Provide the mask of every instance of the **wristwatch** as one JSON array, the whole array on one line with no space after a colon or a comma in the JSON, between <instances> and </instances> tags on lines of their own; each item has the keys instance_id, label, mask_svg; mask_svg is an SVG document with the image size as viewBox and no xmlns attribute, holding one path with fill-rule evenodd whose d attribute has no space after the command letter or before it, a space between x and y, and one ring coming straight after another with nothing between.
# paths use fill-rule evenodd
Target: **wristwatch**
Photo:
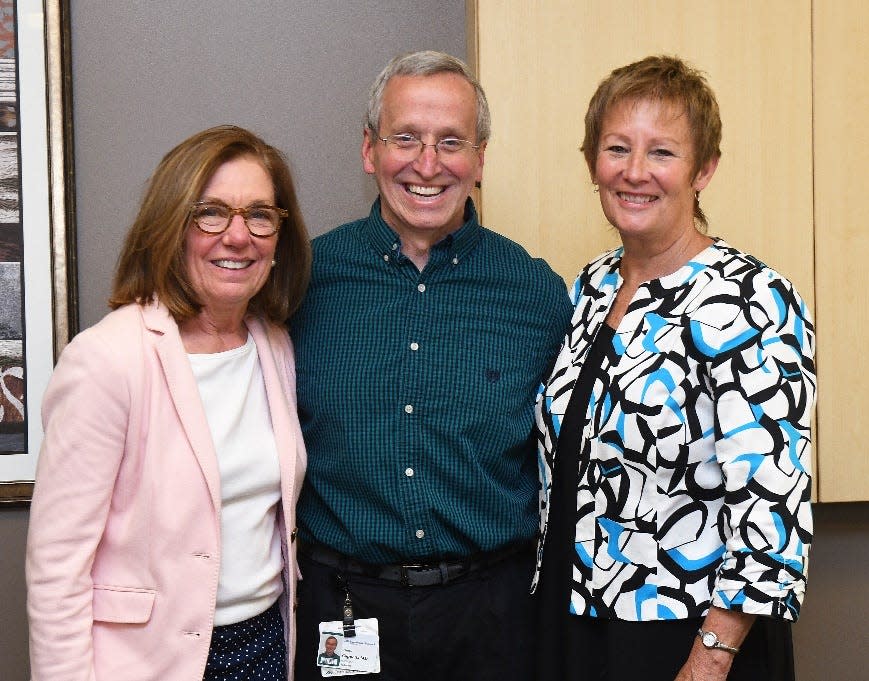
<instances>
[{"instance_id":1,"label":"wristwatch","mask_svg":"<svg viewBox=\"0 0 869 681\"><path fill-rule=\"evenodd\" d=\"M704 631L700 628L697 633L697 635L701 640L702 644L709 649L719 649L734 655L739 652L739 648L726 645L720 641L716 633L712 631Z\"/></svg>"}]
</instances>

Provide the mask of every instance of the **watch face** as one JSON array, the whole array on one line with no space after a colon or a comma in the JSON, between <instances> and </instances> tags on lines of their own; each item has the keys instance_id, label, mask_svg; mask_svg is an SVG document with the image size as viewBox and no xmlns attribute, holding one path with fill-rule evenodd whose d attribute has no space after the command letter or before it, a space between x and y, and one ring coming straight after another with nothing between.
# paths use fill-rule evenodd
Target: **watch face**
<instances>
[{"instance_id":1,"label":"watch face","mask_svg":"<svg viewBox=\"0 0 869 681\"><path fill-rule=\"evenodd\" d=\"M705 646L710 648L715 646L717 639L716 635L712 632L705 632L702 636L702 642Z\"/></svg>"}]
</instances>

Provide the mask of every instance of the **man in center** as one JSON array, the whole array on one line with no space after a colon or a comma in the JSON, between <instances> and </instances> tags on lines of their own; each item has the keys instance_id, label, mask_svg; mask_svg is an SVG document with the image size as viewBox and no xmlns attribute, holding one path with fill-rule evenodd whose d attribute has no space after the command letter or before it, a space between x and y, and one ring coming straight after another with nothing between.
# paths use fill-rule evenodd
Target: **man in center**
<instances>
[{"instance_id":1,"label":"man in center","mask_svg":"<svg viewBox=\"0 0 869 681\"><path fill-rule=\"evenodd\" d=\"M463 61L439 52L419 52L392 59L372 86L362 144L363 169L376 179L379 195L368 216L314 239L312 280L306 300L290 324L297 354L299 412L309 456L306 481L298 507L300 570L296 680L322 678L316 663L320 623L347 619L376 618L379 635L381 680L465 679L531 680L534 620L528 594L538 522L536 453L531 435L534 399L559 347L572 312L565 285L543 260L531 258L521 246L481 226L470 194L481 178L491 120L484 92Z\"/></svg>"}]
</instances>

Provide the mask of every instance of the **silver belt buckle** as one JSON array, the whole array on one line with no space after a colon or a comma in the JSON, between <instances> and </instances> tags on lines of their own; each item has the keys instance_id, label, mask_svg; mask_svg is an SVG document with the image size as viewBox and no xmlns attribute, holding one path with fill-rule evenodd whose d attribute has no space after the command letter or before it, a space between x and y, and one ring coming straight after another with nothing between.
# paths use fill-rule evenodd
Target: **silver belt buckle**
<instances>
[{"instance_id":1,"label":"silver belt buckle","mask_svg":"<svg viewBox=\"0 0 869 681\"><path fill-rule=\"evenodd\" d=\"M410 570L422 570L427 568L427 566L422 564L403 564L399 566L400 574L400 583L406 587L410 586L408 572Z\"/></svg>"}]
</instances>

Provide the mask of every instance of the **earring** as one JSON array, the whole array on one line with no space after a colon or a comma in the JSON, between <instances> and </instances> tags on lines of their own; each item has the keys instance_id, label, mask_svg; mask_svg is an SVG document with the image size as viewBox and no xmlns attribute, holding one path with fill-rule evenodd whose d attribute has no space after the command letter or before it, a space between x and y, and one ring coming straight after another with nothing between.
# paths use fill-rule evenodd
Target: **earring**
<instances>
[{"instance_id":1,"label":"earring","mask_svg":"<svg viewBox=\"0 0 869 681\"><path fill-rule=\"evenodd\" d=\"M595 193L599 193L599 187L597 184L593 184L593 192Z\"/></svg>"},{"instance_id":2,"label":"earring","mask_svg":"<svg viewBox=\"0 0 869 681\"><path fill-rule=\"evenodd\" d=\"M277 263L277 262L274 258L271 262L271 267L274 267Z\"/></svg>"}]
</instances>

